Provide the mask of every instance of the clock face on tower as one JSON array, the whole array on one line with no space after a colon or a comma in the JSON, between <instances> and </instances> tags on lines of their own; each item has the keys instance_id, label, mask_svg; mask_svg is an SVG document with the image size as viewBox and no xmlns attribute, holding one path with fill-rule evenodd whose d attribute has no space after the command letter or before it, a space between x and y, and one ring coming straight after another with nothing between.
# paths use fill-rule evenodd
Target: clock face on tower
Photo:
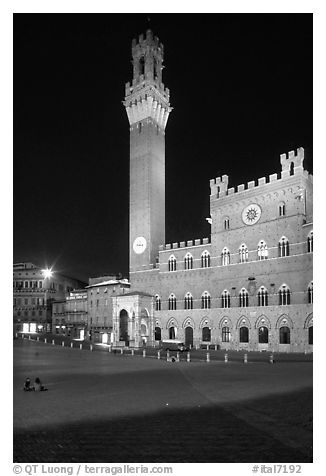
<instances>
[{"instance_id":1,"label":"clock face on tower","mask_svg":"<svg viewBox=\"0 0 326 476\"><path fill-rule=\"evenodd\" d=\"M259 205L255 204L251 204L244 208L244 209L242 213L242 218L243 222L247 225L252 225L256 223L257 223L260 218L261 214L261 209Z\"/></svg>"},{"instance_id":2,"label":"clock face on tower","mask_svg":"<svg viewBox=\"0 0 326 476\"><path fill-rule=\"evenodd\" d=\"M147 243L145 238L141 236L136 238L133 243L133 249L136 254L141 254L145 251L147 244Z\"/></svg>"}]
</instances>

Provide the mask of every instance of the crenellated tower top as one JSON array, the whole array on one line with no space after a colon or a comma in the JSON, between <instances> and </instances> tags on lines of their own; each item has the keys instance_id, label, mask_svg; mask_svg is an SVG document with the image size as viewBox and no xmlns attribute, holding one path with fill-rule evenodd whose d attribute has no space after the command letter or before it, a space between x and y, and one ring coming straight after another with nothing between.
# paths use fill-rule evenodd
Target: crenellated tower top
<instances>
[{"instance_id":1,"label":"crenellated tower top","mask_svg":"<svg viewBox=\"0 0 326 476\"><path fill-rule=\"evenodd\" d=\"M131 126L147 118L151 118L164 132L166 126L169 114L172 109L169 103L169 89L165 87L162 81L163 59L163 45L156 36L153 36L152 30L147 30L146 36L140 35L138 41L135 38L132 42L132 53L133 75L132 83L126 83L125 99L124 103Z\"/></svg>"}]
</instances>

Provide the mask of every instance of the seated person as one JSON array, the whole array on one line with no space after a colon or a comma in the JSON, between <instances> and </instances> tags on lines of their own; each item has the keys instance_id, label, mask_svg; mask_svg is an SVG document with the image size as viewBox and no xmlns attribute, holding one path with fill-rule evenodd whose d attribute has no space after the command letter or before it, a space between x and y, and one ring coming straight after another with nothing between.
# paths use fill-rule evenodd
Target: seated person
<instances>
[{"instance_id":1,"label":"seated person","mask_svg":"<svg viewBox=\"0 0 326 476\"><path fill-rule=\"evenodd\" d=\"M26 378L23 389L25 391L30 391L34 390L34 387L31 386L31 383L30 378Z\"/></svg>"},{"instance_id":2,"label":"seated person","mask_svg":"<svg viewBox=\"0 0 326 476\"><path fill-rule=\"evenodd\" d=\"M34 386L35 391L47 391L48 389L44 387L41 383L40 379L38 377L35 379Z\"/></svg>"}]
</instances>

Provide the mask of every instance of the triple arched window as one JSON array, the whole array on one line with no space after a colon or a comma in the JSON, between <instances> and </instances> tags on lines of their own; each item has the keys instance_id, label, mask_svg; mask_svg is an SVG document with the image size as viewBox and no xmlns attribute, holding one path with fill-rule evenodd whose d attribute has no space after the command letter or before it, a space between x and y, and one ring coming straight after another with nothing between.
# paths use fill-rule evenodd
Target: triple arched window
<instances>
[{"instance_id":1,"label":"triple arched window","mask_svg":"<svg viewBox=\"0 0 326 476\"><path fill-rule=\"evenodd\" d=\"M201 299L201 305L202 309L210 309L211 305L211 298L210 294L206 291L202 294Z\"/></svg>"},{"instance_id":2,"label":"triple arched window","mask_svg":"<svg viewBox=\"0 0 326 476\"><path fill-rule=\"evenodd\" d=\"M221 307L224 308L230 308L230 294L228 290L224 290L222 293L221 298Z\"/></svg>"},{"instance_id":3,"label":"triple arched window","mask_svg":"<svg viewBox=\"0 0 326 476\"><path fill-rule=\"evenodd\" d=\"M258 244L257 252L258 254L258 259L261 260L268 259L268 248L266 242L263 240L261 240Z\"/></svg>"},{"instance_id":4,"label":"triple arched window","mask_svg":"<svg viewBox=\"0 0 326 476\"><path fill-rule=\"evenodd\" d=\"M193 309L193 298L191 294L192 293L187 292L184 299L184 307L186 310L191 309Z\"/></svg>"},{"instance_id":5,"label":"triple arched window","mask_svg":"<svg viewBox=\"0 0 326 476\"><path fill-rule=\"evenodd\" d=\"M221 260L222 266L225 266L230 264L230 253L228 249L229 248L224 247L221 254Z\"/></svg>"},{"instance_id":6,"label":"triple arched window","mask_svg":"<svg viewBox=\"0 0 326 476\"><path fill-rule=\"evenodd\" d=\"M193 258L191 254L189 253L187 253L184 259L184 266L186 270L193 269Z\"/></svg>"},{"instance_id":7,"label":"triple arched window","mask_svg":"<svg viewBox=\"0 0 326 476\"><path fill-rule=\"evenodd\" d=\"M239 306L242 307L248 307L249 303L249 296L248 291L244 288L243 287L240 291L239 296Z\"/></svg>"},{"instance_id":8,"label":"triple arched window","mask_svg":"<svg viewBox=\"0 0 326 476\"><path fill-rule=\"evenodd\" d=\"M284 257L289 256L289 242L288 240L284 235L279 241L278 247L279 251L279 257Z\"/></svg>"},{"instance_id":9,"label":"triple arched window","mask_svg":"<svg viewBox=\"0 0 326 476\"><path fill-rule=\"evenodd\" d=\"M243 263L248 261L248 249L246 245L244 244L242 244L239 249L239 259L240 263Z\"/></svg>"},{"instance_id":10,"label":"triple arched window","mask_svg":"<svg viewBox=\"0 0 326 476\"><path fill-rule=\"evenodd\" d=\"M279 289L278 293L279 297L279 305L289 305L290 303L290 291L289 287L285 284L283 284Z\"/></svg>"},{"instance_id":11,"label":"triple arched window","mask_svg":"<svg viewBox=\"0 0 326 476\"><path fill-rule=\"evenodd\" d=\"M268 306L268 293L267 289L263 286L262 285L258 291L258 306Z\"/></svg>"},{"instance_id":12,"label":"triple arched window","mask_svg":"<svg viewBox=\"0 0 326 476\"><path fill-rule=\"evenodd\" d=\"M171 255L168 261L168 270L171 271L176 271L176 259L174 255Z\"/></svg>"},{"instance_id":13,"label":"triple arched window","mask_svg":"<svg viewBox=\"0 0 326 476\"><path fill-rule=\"evenodd\" d=\"M206 250L202 253L201 258L201 267L204 268L210 267L210 254Z\"/></svg>"},{"instance_id":14,"label":"triple arched window","mask_svg":"<svg viewBox=\"0 0 326 476\"><path fill-rule=\"evenodd\" d=\"M168 309L171 310L176 310L176 296L172 293L171 293L168 299Z\"/></svg>"}]
</instances>

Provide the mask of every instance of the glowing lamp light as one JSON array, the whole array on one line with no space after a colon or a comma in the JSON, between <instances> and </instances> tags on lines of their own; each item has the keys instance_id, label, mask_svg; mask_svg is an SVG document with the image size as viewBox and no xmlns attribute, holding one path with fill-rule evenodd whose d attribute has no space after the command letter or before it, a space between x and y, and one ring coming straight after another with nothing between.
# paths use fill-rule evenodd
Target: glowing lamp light
<instances>
[{"instance_id":1,"label":"glowing lamp light","mask_svg":"<svg viewBox=\"0 0 326 476\"><path fill-rule=\"evenodd\" d=\"M52 270L48 268L44 269L42 271L45 278L51 278L53 274Z\"/></svg>"}]
</instances>

